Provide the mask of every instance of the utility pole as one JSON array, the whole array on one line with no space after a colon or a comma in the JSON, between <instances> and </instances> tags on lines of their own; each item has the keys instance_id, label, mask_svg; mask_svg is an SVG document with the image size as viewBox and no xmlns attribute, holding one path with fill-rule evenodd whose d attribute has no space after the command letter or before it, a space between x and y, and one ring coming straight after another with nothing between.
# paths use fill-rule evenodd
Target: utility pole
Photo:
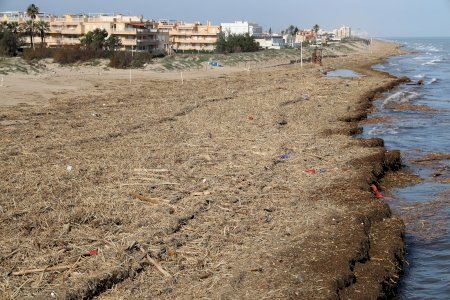
<instances>
[{"instance_id":1,"label":"utility pole","mask_svg":"<svg viewBox=\"0 0 450 300\"><path fill-rule=\"evenodd\" d=\"M301 41L301 68L303 68L303 41Z\"/></svg>"},{"instance_id":2,"label":"utility pole","mask_svg":"<svg viewBox=\"0 0 450 300\"><path fill-rule=\"evenodd\" d=\"M131 85L132 82L132 62L134 57L133 52L133 44L131 47L131 51L132 59L129 72L130 72L129 75L129 81Z\"/></svg>"}]
</instances>

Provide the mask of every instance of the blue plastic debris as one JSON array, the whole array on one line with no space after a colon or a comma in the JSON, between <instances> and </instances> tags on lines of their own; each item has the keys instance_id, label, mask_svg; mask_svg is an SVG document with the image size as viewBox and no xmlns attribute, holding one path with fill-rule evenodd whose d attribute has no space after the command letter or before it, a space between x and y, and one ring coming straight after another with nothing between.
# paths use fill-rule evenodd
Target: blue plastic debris
<instances>
[{"instance_id":1,"label":"blue plastic debris","mask_svg":"<svg viewBox=\"0 0 450 300\"><path fill-rule=\"evenodd\" d=\"M207 63L213 67L222 67L222 66L219 62L215 61L210 61Z\"/></svg>"},{"instance_id":2,"label":"blue plastic debris","mask_svg":"<svg viewBox=\"0 0 450 300\"><path fill-rule=\"evenodd\" d=\"M285 160L289 159L290 158L290 154L283 154L285 155L281 155L280 158L280 159Z\"/></svg>"}]
</instances>

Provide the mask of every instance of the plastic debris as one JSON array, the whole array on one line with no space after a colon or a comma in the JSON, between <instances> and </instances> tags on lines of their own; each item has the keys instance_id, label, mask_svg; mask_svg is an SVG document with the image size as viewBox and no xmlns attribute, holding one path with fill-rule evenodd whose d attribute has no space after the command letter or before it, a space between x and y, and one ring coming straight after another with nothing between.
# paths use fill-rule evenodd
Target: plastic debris
<instances>
[{"instance_id":1,"label":"plastic debris","mask_svg":"<svg viewBox=\"0 0 450 300\"><path fill-rule=\"evenodd\" d=\"M318 172L314 169L309 169L304 171L306 172L304 173L311 174L312 175L317 173Z\"/></svg>"},{"instance_id":2,"label":"plastic debris","mask_svg":"<svg viewBox=\"0 0 450 300\"><path fill-rule=\"evenodd\" d=\"M98 249L93 249L91 250L90 250L82 255L83 257L96 256L98 255Z\"/></svg>"},{"instance_id":3,"label":"plastic debris","mask_svg":"<svg viewBox=\"0 0 450 300\"><path fill-rule=\"evenodd\" d=\"M290 154L283 154L285 155L281 155L280 158L280 159L285 160L289 159L290 158Z\"/></svg>"},{"instance_id":4,"label":"plastic debris","mask_svg":"<svg viewBox=\"0 0 450 300\"><path fill-rule=\"evenodd\" d=\"M69 164L66 168L67 172L71 172L73 169L74 168L70 165Z\"/></svg>"},{"instance_id":5,"label":"plastic debris","mask_svg":"<svg viewBox=\"0 0 450 300\"><path fill-rule=\"evenodd\" d=\"M98 249L91 249L93 250L89 250L88 252L90 256L94 256L98 255Z\"/></svg>"},{"instance_id":6,"label":"plastic debris","mask_svg":"<svg viewBox=\"0 0 450 300\"><path fill-rule=\"evenodd\" d=\"M209 61L208 64L213 67L222 67L222 66L219 62L215 61Z\"/></svg>"},{"instance_id":7,"label":"plastic debris","mask_svg":"<svg viewBox=\"0 0 450 300\"><path fill-rule=\"evenodd\" d=\"M377 199L383 199L385 198L379 191L376 185L374 183L371 187L372 191Z\"/></svg>"}]
</instances>

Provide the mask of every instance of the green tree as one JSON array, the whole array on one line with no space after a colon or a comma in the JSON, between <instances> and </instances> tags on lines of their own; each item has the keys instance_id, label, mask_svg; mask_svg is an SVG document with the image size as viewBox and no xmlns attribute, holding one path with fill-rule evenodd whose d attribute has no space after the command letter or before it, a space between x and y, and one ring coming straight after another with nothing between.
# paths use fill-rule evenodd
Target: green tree
<instances>
[{"instance_id":1,"label":"green tree","mask_svg":"<svg viewBox=\"0 0 450 300\"><path fill-rule=\"evenodd\" d=\"M8 29L9 30L14 34L18 35L21 29L21 28L18 22L14 21L12 22L6 24L8 25L6 25Z\"/></svg>"},{"instance_id":2,"label":"green tree","mask_svg":"<svg viewBox=\"0 0 450 300\"><path fill-rule=\"evenodd\" d=\"M228 35L227 38L224 34L220 34L216 46L216 52L221 53L226 53L249 52L255 52L259 50L259 44L255 41L254 37L250 36L248 33L244 35Z\"/></svg>"},{"instance_id":3,"label":"green tree","mask_svg":"<svg viewBox=\"0 0 450 300\"><path fill-rule=\"evenodd\" d=\"M31 46L34 48L34 44L33 40L34 34L34 21L39 13L39 8L34 4L30 4L32 5L29 5L26 11L27 15L31 18L31 25L28 30L30 37Z\"/></svg>"},{"instance_id":4,"label":"green tree","mask_svg":"<svg viewBox=\"0 0 450 300\"><path fill-rule=\"evenodd\" d=\"M0 31L3 32L3 31L8 29L8 23L7 21L4 21L0 22Z\"/></svg>"},{"instance_id":5,"label":"green tree","mask_svg":"<svg viewBox=\"0 0 450 300\"><path fill-rule=\"evenodd\" d=\"M312 31L317 35L320 29L320 26L317 24L313 26Z\"/></svg>"},{"instance_id":6,"label":"green tree","mask_svg":"<svg viewBox=\"0 0 450 300\"><path fill-rule=\"evenodd\" d=\"M121 40L119 37L112 35L111 35L106 39L105 46L107 49L108 50L114 52L122 45Z\"/></svg>"},{"instance_id":7,"label":"green tree","mask_svg":"<svg viewBox=\"0 0 450 300\"><path fill-rule=\"evenodd\" d=\"M292 35L295 29L295 26L294 25L290 25L286 30L287 35L288 34L291 34Z\"/></svg>"},{"instance_id":8,"label":"green tree","mask_svg":"<svg viewBox=\"0 0 450 300\"><path fill-rule=\"evenodd\" d=\"M89 31L81 40L81 44L87 48L88 48L96 50L102 50L105 46L108 35L107 31L104 29L98 29L98 28L93 31Z\"/></svg>"},{"instance_id":9,"label":"green tree","mask_svg":"<svg viewBox=\"0 0 450 300\"><path fill-rule=\"evenodd\" d=\"M0 29L0 53L1 55L14 56L16 55L18 50L20 46L20 40L17 34L15 34L5 27L3 25Z\"/></svg>"},{"instance_id":10,"label":"green tree","mask_svg":"<svg viewBox=\"0 0 450 300\"><path fill-rule=\"evenodd\" d=\"M41 20L36 23L36 28L39 33L41 40L41 47L45 46L44 45L45 37L46 33L50 30L50 25L49 23L42 20Z\"/></svg>"},{"instance_id":11,"label":"green tree","mask_svg":"<svg viewBox=\"0 0 450 300\"><path fill-rule=\"evenodd\" d=\"M31 20L27 20L26 22L21 25L21 29L24 33L30 37L32 47L34 47L33 41L34 29L34 22Z\"/></svg>"},{"instance_id":12,"label":"green tree","mask_svg":"<svg viewBox=\"0 0 450 300\"><path fill-rule=\"evenodd\" d=\"M272 28L269 28L269 35L272 35Z\"/></svg>"}]
</instances>

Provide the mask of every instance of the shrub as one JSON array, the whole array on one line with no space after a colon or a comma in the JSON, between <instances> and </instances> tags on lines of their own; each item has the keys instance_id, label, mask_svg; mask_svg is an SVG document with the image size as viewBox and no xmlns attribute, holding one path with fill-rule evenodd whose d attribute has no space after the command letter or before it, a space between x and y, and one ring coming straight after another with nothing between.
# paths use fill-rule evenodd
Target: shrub
<instances>
[{"instance_id":1,"label":"shrub","mask_svg":"<svg viewBox=\"0 0 450 300\"><path fill-rule=\"evenodd\" d=\"M108 52L101 50L86 48L82 48L78 46L71 46L73 47L68 47L54 48L52 56L55 62L62 64L70 64L78 62L85 62L94 59L103 58L108 57Z\"/></svg>"},{"instance_id":2,"label":"shrub","mask_svg":"<svg viewBox=\"0 0 450 300\"><path fill-rule=\"evenodd\" d=\"M145 64L150 62L154 56L148 52L138 52L133 54L133 56L130 52L124 51L116 51L118 52L113 52L110 58L110 62L109 66L114 68L123 69L130 67L137 68L142 68Z\"/></svg>"},{"instance_id":3,"label":"shrub","mask_svg":"<svg viewBox=\"0 0 450 300\"><path fill-rule=\"evenodd\" d=\"M12 32L8 30L0 30L0 53L1 55L14 56L16 55L18 50L20 46L20 40L17 34L15 34Z\"/></svg>"},{"instance_id":4,"label":"shrub","mask_svg":"<svg viewBox=\"0 0 450 300\"><path fill-rule=\"evenodd\" d=\"M228 53L251 52L255 52L259 50L259 44L255 41L254 37L250 36L249 34L241 35L230 35L226 38L224 34L221 34L218 39L216 50L219 53Z\"/></svg>"},{"instance_id":5,"label":"shrub","mask_svg":"<svg viewBox=\"0 0 450 300\"><path fill-rule=\"evenodd\" d=\"M147 63L151 62L152 58L153 60L153 56L151 53L147 52L137 52L136 54L135 52L132 62L132 67L137 68L141 68Z\"/></svg>"},{"instance_id":6,"label":"shrub","mask_svg":"<svg viewBox=\"0 0 450 300\"><path fill-rule=\"evenodd\" d=\"M130 67L132 62L132 58L131 53L124 51L117 51L112 54L110 58L110 62L109 66L114 68L123 69Z\"/></svg>"},{"instance_id":7,"label":"shrub","mask_svg":"<svg viewBox=\"0 0 450 300\"><path fill-rule=\"evenodd\" d=\"M23 58L27 61L37 60L41 59L50 58L53 56L53 49L44 47L39 47L41 48L32 49L30 48L24 49L23 54Z\"/></svg>"}]
</instances>

